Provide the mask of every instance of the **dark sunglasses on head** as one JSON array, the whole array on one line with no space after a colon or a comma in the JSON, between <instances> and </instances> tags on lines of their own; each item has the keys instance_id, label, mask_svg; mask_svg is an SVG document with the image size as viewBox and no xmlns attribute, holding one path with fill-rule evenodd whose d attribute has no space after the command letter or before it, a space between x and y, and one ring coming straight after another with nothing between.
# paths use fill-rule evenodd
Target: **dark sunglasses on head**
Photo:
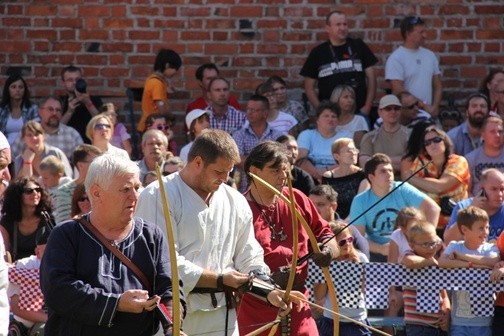
<instances>
[{"instance_id":1,"label":"dark sunglasses on head","mask_svg":"<svg viewBox=\"0 0 504 336\"><path fill-rule=\"evenodd\" d=\"M27 187L23 189L23 193L29 195L33 194L35 192L40 193L42 192L42 188L41 187L29 188Z\"/></svg>"},{"instance_id":2,"label":"dark sunglasses on head","mask_svg":"<svg viewBox=\"0 0 504 336\"><path fill-rule=\"evenodd\" d=\"M95 125L94 128L96 130L111 129L111 125L107 124L99 123Z\"/></svg>"},{"instance_id":3,"label":"dark sunglasses on head","mask_svg":"<svg viewBox=\"0 0 504 336\"><path fill-rule=\"evenodd\" d=\"M89 201L89 198L87 197L82 197L76 200L79 202Z\"/></svg>"},{"instance_id":4,"label":"dark sunglasses on head","mask_svg":"<svg viewBox=\"0 0 504 336\"><path fill-rule=\"evenodd\" d=\"M345 246L347 244L352 244L354 240L354 237L353 236L349 236L349 237L342 239L338 241L338 245L341 247Z\"/></svg>"},{"instance_id":5,"label":"dark sunglasses on head","mask_svg":"<svg viewBox=\"0 0 504 336\"><path fill-rule=\"evenodd\" d=\"M170 126L168 125L159 125L156 127L158 130L165 131L170 130Z\"/></svg>"},{"instance_id":6,"label":"dark sunglasses on head","mask_svg":"<svg viewBox=\"0 0 504 336\"><path fill-rule=\"evenodd\" d=\"M426 147L432 144L432 143L436 143L437 144L443 141L444 140L440 137L435 137L431 139L429 139L424 141L424 146Z\"/></svg>"}]
</instances>

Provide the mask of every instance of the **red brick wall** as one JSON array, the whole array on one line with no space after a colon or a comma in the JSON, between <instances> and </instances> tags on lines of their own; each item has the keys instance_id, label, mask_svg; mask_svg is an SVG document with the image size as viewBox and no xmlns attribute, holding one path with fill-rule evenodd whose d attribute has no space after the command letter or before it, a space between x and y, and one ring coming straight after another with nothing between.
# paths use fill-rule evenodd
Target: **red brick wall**
<instances>
[{"instance_id":1,"label":"red brick wall","mask_svg":"<svg viewBox=\"0 0 504 336\"><path fill-rule=\"evenodd\" d=\"M383 66L386 58L401 42L398 28L394 28L395 22L407 14L416 14L427 20L429 27L429 40L427 46L439 55L443 73L444 97L454 94L460 100L466 92L475 90L490 66L504 65L504 3L499 0L490 1L470 0L425 0L421 6L416 1L354 0L330 1L326 0L136 0L131 4L119 1L91 0L68 0L34 1L21 0L0 2L0 62L2 87L7 69L11 66L24 66L34 96L43 96L60 91L59 74L62 66L72 63L83 67L92 93L113 97L113 101L125 101L125 87L140 85L151 70L156 52L162 47L173 48L182 55L183 63L180 73L172 82L176 94L172 95L172 109L177 112L182 111L189 99L200 94L193 74L199 63L210 61L220 64L223 75L231 80L235 94L244 99L262 79L273 74L284 76L294 90L290 93L300 97L302 80L298 73L310 49L325 39L323 16L331 9L339 9L347 13L352 34L363 38L379 58L379 89L380 95L387 84L383 82ZM250 20L253 36L240 33L240 20ZM88 51L95 46L96 52Z\"/></svg>"}]
</instances>

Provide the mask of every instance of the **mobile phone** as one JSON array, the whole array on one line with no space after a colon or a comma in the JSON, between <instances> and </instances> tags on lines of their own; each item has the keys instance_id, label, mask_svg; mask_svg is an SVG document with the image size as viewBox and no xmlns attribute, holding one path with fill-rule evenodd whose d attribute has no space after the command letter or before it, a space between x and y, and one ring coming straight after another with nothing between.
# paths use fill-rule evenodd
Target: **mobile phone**
<instances>
[{"instance_id":1,"label":"mobile phone","mask_svg":"<svg viewBox=\"0 0 504 336\"><path fill-rule=\"evenodd\" d=\"M485 191L484 188L481 188L481 189L478 195L480 197L484 197L486 198L487 196Z\"/></svg>"}]
</instances>

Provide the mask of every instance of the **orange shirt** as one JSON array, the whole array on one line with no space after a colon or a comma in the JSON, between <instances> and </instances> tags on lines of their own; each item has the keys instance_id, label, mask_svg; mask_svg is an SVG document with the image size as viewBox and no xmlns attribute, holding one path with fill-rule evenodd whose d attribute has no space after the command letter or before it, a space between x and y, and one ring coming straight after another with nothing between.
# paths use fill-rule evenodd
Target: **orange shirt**
<instances>
[{"instance_id":1,"label":"orange shirt","mask_svg":"<svg viewBox=\"0 0 504 336\"><path fill-rule=\"evenodd\" d=\"M146 118L151 114L158 112L158 108L155 101L163 101L166 105L168 102L168 93L167 95L168 84L163 76L155 73L148 77L145 83L144 88L142 99L142 114L141 118L137 127L138 131L143 132Z\"/></svg>"},{"instance_id":2,"label":"orange shirt","mask_svg":"<svg viewBox=\"0 0 504 336\"><path fill-rule=\"evenodd\" d=\"M440 199L446 196L457 202L467 198L467 192L470 179L470 173L467 161L464 157L452 153L449 157L447 162L443 171L439 172L435 164L430 164L418 173L418 177L440 178L443 174L447 174L457 179L459 183L453 186L451 189L439 194L433 193L425 193L438 204L440 204ZM410 169L413 172L418 170L425 163L429 161L425 156L421 155L414 160ZM438 225L438 228L445 227L451 217L440 214Z\"/></svg>"}]
</instances>

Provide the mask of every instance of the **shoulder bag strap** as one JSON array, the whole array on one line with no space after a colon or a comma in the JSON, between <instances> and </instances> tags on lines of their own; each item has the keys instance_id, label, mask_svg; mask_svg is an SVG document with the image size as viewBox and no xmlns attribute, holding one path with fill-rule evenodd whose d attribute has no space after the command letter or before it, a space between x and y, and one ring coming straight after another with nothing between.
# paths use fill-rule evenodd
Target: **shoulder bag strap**
<instances>
[{"instance_id":1,"label":"shoulder bag strap","mask_svg":"<svg viewBox=\"0 0 504 336\"><path fill-rule=\"evenodd\" d=\"M150 295L152 292L152 288L150 282L142 271L125 255L119 250L117 246L113 244L103 236L96 227L83 217L82 217L77 220L91 231L95 237L99 239L103 246L104 246L109 250L131 270L140 280L143 284L148 290Z\"/></svg>"}]
</instances>

